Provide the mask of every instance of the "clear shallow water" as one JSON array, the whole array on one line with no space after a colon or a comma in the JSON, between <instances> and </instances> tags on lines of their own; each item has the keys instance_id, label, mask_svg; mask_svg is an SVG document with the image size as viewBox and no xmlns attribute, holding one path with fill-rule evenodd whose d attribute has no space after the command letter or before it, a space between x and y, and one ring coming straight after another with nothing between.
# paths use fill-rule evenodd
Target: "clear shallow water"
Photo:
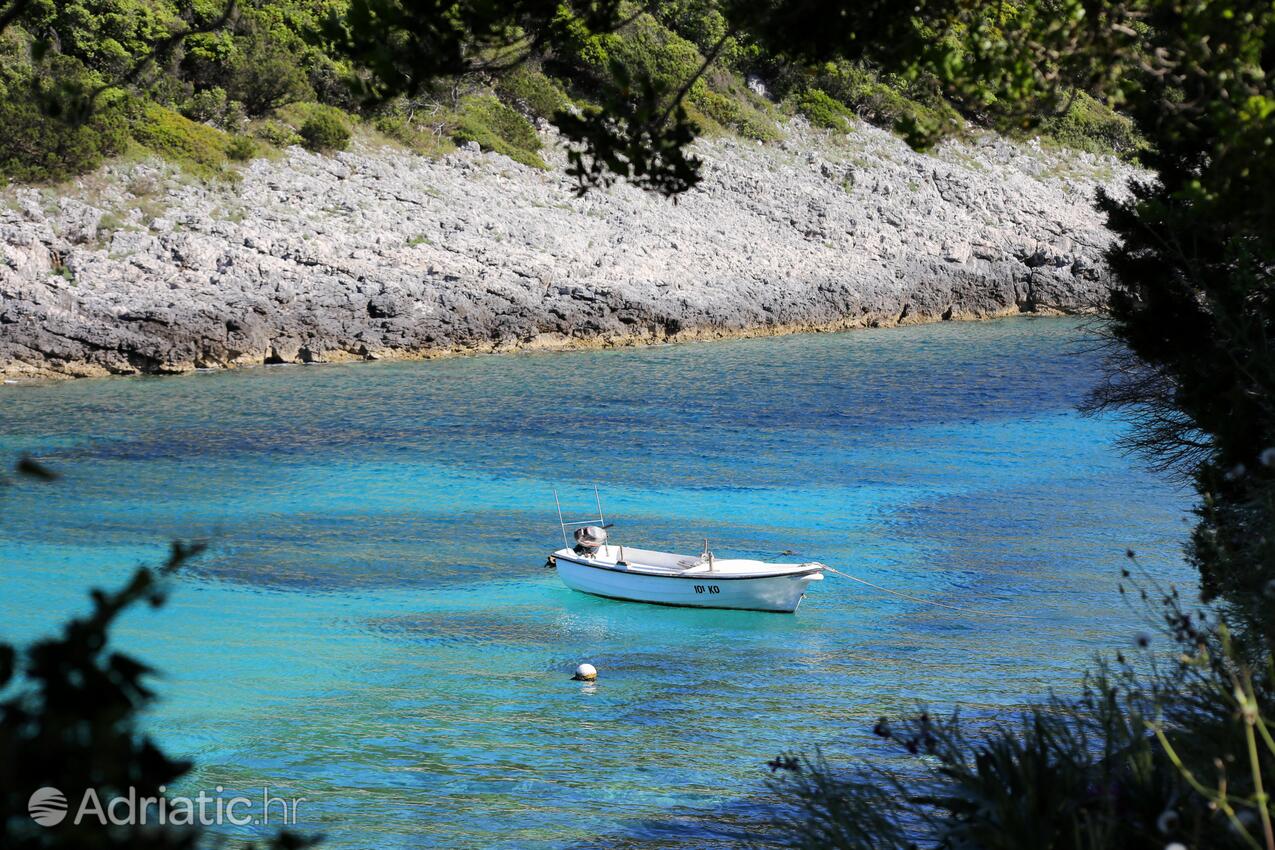
<instances>
[{"instance_id":1,"label":"clear shallow water","mask_svg":"<svg viewBox=\"0 0 1275 850\"><path fill-rule=\"evenodd\" d=\"M765 804L764 762L782 750L820 746L833 759L880 752L868 730L877 715L906 713L922 702L978 714L1074 683L1092 653L1127 644L1136 622L1114 591L1125 548L1133 547L1168 578L1191 581L1178 556L1186 497L1112 450L1120 425L1073 412L1097 371L1076 323L1067 320L1021 319L632 350L252 371L5 388L0 393L0 453L32 452L67 474L57 485L22 484L0 492L0 637L27 641L85 603L85 588L121 579L137 561L159 559L169 538L209 535L214 545L163 610L131 613L119 638L166 673L152 727L165 745L200 765L186 787L261 788L302 796L301 827L328 833L327 847L734 847L748 813ZM720 554L773 558L787 548L905 592L1034 619L994 618L908 603L829 576L794 616L670 609L601 600L567 591L541 563L560 542L550 488L558 485L567 511L588 511L596 480L618 541L695 552L706 535ZM568 681L569 670L586 659L603 671L596 689Z\"/></svg>"}]
</instances>

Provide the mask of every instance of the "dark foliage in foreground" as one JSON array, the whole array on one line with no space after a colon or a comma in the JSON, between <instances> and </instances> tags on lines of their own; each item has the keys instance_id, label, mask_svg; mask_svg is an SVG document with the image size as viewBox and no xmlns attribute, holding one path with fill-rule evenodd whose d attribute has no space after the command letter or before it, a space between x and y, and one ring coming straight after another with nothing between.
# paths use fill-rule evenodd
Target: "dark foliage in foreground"
<instances>
[{"instance_id":1,"label":"dark foliage in foreground","mask_svg":"<svg viewBox=\"0 0 1275 850\"><path fill-rule=\"evenodd\" d=\"M1200 492L1199 523L1190 545L1190 557L1200 570L1205 599L1217 599L1230 612L1233 626L1262 653L1275 649L1275 350L1275 157L1271 156L1275 125L1275 11L1261 2L1197 5L1167 2L1149 4L1144 15L1153 51L1140 76L1139 96L1128 99L1132 115L1155 142L1148 158L1157 180L1134 186L1128 200L1103 199L1113 227L1123 240L1110 257L1120 281L1111 301L1112 334L1135 358L1122 362L1093 400L1096 407L1133 409L1138 422L1132 442L1157 464L1184 472Z\"/></svg>"},{"instance_id":2,"label":"dark foliage in foreground","mask_svg":"<svg viewBox=\"0 0 1275 850\"><path fill-rule=\"evenodd\" d=\"M1152 585L1141 600L1161 611L1157 639L1142 635L1134 657L1098 663L1077 697L1057 697L1010 719L973 728L955 714L941 718L927 713L896 724L882 717L873 732L911 761L908 770L838 769L818 757L789 761L771 787L790 806L773 827L779 845L796 848L985 848L989 850L1034 848L1162 850L1175 842L1191 848L1268 848L1269 789L1275 781L1275 693L1271 666L1255 669L1242 659L1222 625L1201 612L1184 612L1177 592Z\"/></svg>"},{"instance_id":3,"label":"dark foliage in foreground","mask_svg":"<svg viewBox=\"0 0 1275 850\"><path fill-rule=\"evenodd\" d=\"M148 683L154 672L140 660L111 648L110 632L122 614L140 604L158 607L166 600L168 580L183 564L203 550L202 544L174 543L166 562L154 567L141 566L119 590L92 590L92 612L65 623L60 634L22 649L0 643L0 846L8 850L31 848L118 848L132 850L188 850L210 844L197 827L103 826L92 817L72 824L76 808L86 789L94 789L103 802L133 790L137 797L160 797L159 787L171 784L190 770L191 763L170 757L136 727L139 716L156 698ZM40 826L28 815L28 802L34 792L44 787L60 789L68 801L68 819L55 826ZM20 477L42 481L55 480L56 473L26 458L15 468ZM283 832L267 844L277 850L299 850L316 842Z\"/></svg>"}]
</instances>

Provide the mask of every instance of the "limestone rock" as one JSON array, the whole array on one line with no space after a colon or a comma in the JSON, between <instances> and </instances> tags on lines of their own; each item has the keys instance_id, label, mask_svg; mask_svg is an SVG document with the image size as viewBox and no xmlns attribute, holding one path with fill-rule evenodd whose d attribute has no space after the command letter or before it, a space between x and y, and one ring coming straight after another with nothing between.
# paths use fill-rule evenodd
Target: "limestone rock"
<instances>
[{"instance_id":1,"label":"limestone rock","mask_svg":"<svg viewBox=\"0 0 1275 850\"><path fill-rule=\"evenodd\" d=\"M160 162L114 163L76 186L62 190L0 187L0 374L11 378L184 371L197 368L609 344L989 316L1032 310L1079 311L1101 303L1109 280L1102 255L1113 239L1091 201L1099 184L1118 194L1134 170L1109 158L1062 154L986 136L919 155L887 132L859 124L849 136L819 132L796 120L782 143L760 146L726 138L699 143L705 180L676 203L622 184L577 198L565 173L566 153L546 128L548 173L474 146L434 161L395 150L360 148L328 158L292 147L282 159L253 161L235 182L196 184Z\"/></svg>"}]
</instances>

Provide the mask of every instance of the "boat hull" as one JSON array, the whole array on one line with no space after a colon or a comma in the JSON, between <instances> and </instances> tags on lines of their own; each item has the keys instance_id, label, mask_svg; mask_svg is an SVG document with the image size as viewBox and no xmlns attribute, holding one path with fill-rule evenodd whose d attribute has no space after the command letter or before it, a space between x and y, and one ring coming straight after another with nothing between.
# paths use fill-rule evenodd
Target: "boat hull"
<instances>
[{"instance_id":1,"label":"boat hull","mask_svg":"<svg viewBox=\"0 0 1275 850\"><path fill-rule=\"evenodd\" d=\"M823 579L818 570L780 575L735 577L723 577L707 572L684 576L661 576L594 565L557 556L555 560L556 572L565 585L574 590L612 599L675 606L789 613L797 611L809 583Z\"/></svg>"}]
</instances>

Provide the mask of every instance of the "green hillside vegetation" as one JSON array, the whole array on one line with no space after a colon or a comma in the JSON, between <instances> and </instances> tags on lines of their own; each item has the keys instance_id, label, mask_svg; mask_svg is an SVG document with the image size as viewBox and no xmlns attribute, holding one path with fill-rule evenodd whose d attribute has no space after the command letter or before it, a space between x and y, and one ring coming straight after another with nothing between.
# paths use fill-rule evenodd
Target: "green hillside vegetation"
<instances>
[{"instance_id":1,"label":"green hillside vegetation","mask_svg":"<svg viewBox=\"0 0 1275 850\"><path fill-rule=\"evenodd\" d=\"M352 137L395 142L426 155L441 155L471 141L530 167L546 168L535 123L565 110L590 110L602 101L603 86L614 70L674 92L695 76L707 52L718 51L714 63L690 85L684 105L692 126L703 135L730 134L765 143L782 138L782 121L796 114L831 132L846 132L854 116L884 127L935 126L960 120L961 112L919 83L888 78L861 64L831 63L813 70L792 65L751 43L725 35L726 21L713 0L671 0L628 12L626 24L616 32L594 33L564 6L558 9L556 45L513 67L434 81L427 90L385 102L366 104L350 85L368 72L325 46L325 23L342 18L347 0L243 0L227 21L217 0L80 0L68 3L33 2L0 39L0 122L18 130L0 139L0 175L24 181L54 181L87 171L136 144L205 177L234 173L226 165L298 143L321 153L344 150ZM1135 157L1142 146L1129 121L1082 93L1067 114L1043 125L1059 145ZM758 95L744 82L751 74L766 82L768 97Z\"/></svg>"}]
</instances>

